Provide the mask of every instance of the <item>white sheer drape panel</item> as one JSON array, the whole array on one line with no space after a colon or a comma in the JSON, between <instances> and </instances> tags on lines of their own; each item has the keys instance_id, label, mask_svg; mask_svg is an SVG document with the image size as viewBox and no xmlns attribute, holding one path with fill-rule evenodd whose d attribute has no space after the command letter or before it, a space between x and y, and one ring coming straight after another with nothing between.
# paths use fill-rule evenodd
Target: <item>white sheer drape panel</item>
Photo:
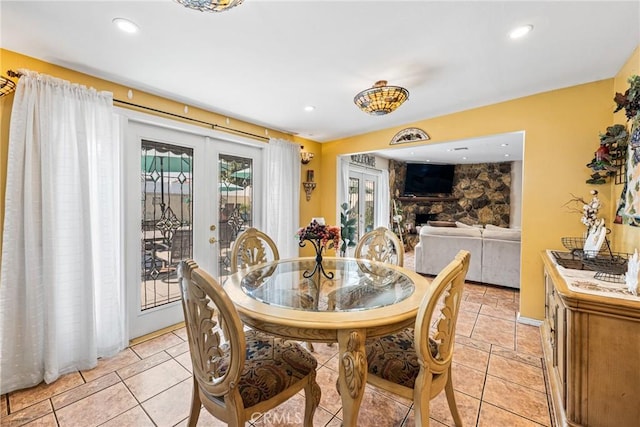
<instances>
[{"instance_id":1,"label":"white sheer drape panel","mask_svg":"<svg viewBox=\"0 0 640 427\"><path fill-rule=\"evenodd\" d=\"M295 234L300 227L299 213L301 185L300 146L287 141L271 138L265 150L265 184L266 194L264 206L264 231L276 242L281 258L297 257L299 249L298 242L295 238Z\"/></svg>"},{"instance_id":2,"label":"white sheer drape panel","mask_svg":"<svg viewBox=\"0 0 640 427\"><path fill-rule=\"evenodd\" d=\"M0 289L0 385L2 393L38 384L43 380L50 383L66 372L94 367L98 357L112 355L127 345L124 330L124 307L121 276L119 140L111 95L34 72L24 71L15 94L10 126L5 218L3 237Z\"/></svg>"},{"instance_id":3,"label":"white sheer drape panel","mask_svg":"<svg viewBox=\"0 0 640 427\"><path fill-rule=\"evenodd\" d=\"M379 187L377 196L375 200L377 217L376 218L376 227L384 226L382 227L390 228L390 197L389 174L388 170L385 169L381 171L379 179Z\"/></svg>"}]
</instances>

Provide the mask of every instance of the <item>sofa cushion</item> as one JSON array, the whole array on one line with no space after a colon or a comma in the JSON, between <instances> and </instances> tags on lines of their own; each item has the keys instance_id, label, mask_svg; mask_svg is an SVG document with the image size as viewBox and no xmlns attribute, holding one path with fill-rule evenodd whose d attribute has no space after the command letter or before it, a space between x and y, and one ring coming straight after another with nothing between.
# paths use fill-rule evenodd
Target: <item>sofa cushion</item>
<instances>
[{"instance_id":1,"label":"sofa cushion","mask_svg":"<svg viewBox=\"0 0 640 427\"><path fill-rule=\"evenodd\" d=\"M483 238L486 239L506 240L517 241L521 240L521 230L500 228L496 227L497 228L486 228L483 233Z\"/></svg>"},{"instance_id":2,"label":"sofa cushion","mask_svg":"<svg viewBox=\"0 0 640 427\"><path fill-rule=\"evenodd\" d=\"M428 220L427 225L434 227L456 227L456 223L455 222L447 221L429 221Z\"/></svg>"},{"instance_id":3,"label":"sofa cushion","mask_svg":"<svg viewBox=\"0 0 640 427\"><path fill-rule=\"evenodd\" d=\"M474 227L467 227L463 228L453 227L444 227L422 226L420 233L422 235L435 235L452 236L469 237L473 237L482 238L482 229Z\"/></svg>"}]
</instances>

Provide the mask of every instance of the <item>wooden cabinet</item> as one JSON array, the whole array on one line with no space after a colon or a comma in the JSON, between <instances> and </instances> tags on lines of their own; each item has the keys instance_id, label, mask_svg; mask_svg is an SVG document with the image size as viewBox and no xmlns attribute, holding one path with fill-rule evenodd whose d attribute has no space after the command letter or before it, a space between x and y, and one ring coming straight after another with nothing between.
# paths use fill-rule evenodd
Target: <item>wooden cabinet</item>
<instances>
[{"instance_id":1,"label":"wooden cabinet","mask_svg":"<svg viewBox=\"0 0 640 427\"><path fill-rule=\"evenodd\" d=\"M570 289L553 262L545 252L544 257L545 279L545 319L542 329L543 348L553 406L553 413L558 426L619 427L634 427L640 425L640 301L592 294Z\"/></svg>"}]
</instances>

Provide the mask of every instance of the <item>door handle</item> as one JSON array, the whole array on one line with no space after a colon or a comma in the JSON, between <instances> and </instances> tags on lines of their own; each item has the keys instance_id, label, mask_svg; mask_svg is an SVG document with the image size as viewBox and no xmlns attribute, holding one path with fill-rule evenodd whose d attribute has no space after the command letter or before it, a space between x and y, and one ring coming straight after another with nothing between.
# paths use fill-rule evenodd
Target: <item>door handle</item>
<instances>
[{"instance_id":1,"label":"door handle","mask_svg":"<svg viewBox=\"0 0 640 427\"><path fill-rule=\"evenodd\" d=\"M214 224L213 223L210 227L210 231L215 231L216 229L216 225Z\"/></svg>"},{"instance_id":2,"label":"door handle","mask_svg":"<svg viewBox=\"0 0 640 427\"><path fill-rule=\"evenodd\" d=\"M212 244L213 244L219 241L214 237L212 237L209 239L209 243Z\"/></svg>"}]
</instances>

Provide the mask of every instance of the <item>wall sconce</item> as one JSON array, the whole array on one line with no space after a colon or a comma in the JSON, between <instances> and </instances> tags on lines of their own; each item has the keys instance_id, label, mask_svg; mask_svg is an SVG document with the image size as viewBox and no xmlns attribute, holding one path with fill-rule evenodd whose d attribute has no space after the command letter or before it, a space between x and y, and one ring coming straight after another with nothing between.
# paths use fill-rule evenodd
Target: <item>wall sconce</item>
<instances>
[{"instance_id":1,"label":"wall sconce","mask_svg":"<svg viewBox=\"0 0 640 427\"><path fill-rule=\"evenodd\" d=\"M309 163L313 159L314 155L314 153L308 152L302 152L301 150L300 154L301 158L301 163L305 165Z\"/></svg>"},{"instance_id":2,"label":"wall sconce","mask_svg":"<svg viewBox=\"0 0 640 427\"><path fill-rule=\"evenodd\" d=\"M303 185L305 190L306 196L306 200L309 201L310 201L312 191L316 188L316 183L314 182L303 182Z\"/></svg>"}]
</instances>

